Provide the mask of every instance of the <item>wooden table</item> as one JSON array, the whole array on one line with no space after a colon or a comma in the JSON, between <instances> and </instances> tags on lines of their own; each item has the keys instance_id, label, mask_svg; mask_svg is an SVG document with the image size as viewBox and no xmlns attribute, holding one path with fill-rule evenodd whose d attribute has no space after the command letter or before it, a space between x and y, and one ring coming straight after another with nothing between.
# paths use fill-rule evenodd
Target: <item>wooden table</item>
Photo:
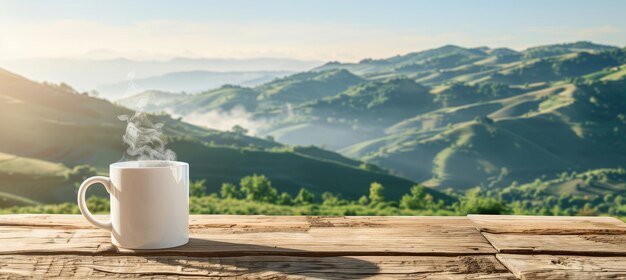
<instances>
[{"instance_id":1,"label":"wooden table","mask_svg":"<svg viewBox=\"0 0 626 280\"><path fill-rule=\"evenodd\" d=\"M163 250L129 250L113 247L108 233L91 226L79 215L0 215L0 278L133 278L186 278L205 277L258 278L423 278L446 279L469 278L473 279L626 278L626 225L617 219L606 217L551 217L471 215L467 217L316 217L294 216L239 216L217 215L190 216L191 241L186 246Z\"/></svg>"}]
</instances>

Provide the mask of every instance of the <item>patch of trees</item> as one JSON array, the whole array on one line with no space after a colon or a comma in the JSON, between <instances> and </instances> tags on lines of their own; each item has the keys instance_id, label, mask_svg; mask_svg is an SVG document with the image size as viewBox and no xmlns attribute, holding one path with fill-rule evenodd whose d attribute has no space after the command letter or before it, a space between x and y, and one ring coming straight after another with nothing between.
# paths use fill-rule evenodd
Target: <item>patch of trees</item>
<instances>
[{"instance_id":1,"label":"patch of trees","mask_svg":"<svg viewBox=\"0 0 626 280\"><path fill-rule=\"evenodd\" d=\"M455 199L448 202L434 198L429 189L419 184L414 186L398 200L388 200L385 195L385 186L376 182L371 183L367 193L356 200L343 199L340 194L325 192L320 196L307 188L301 188L297 193L291 194L285 192L279 193L266 176L255 174L241 178L238 184L230 183L223 183L218 193L208 193L204 179L190 183L190 213L195 214L255 214L278 215L446 215L491 214L560 215L603 215L626 216L626 191L594 195L584 194L554 195L546 187L550 185L575 180L582 180L577 188L582 191L594 188L594 184L608 183L618 181L626 181L626 172L623 168L582 173L564 173L549 182L538 179L531 183L519 186L515 183L504 189L491 189L475 188L462 192L456 192L450 189L445 193ZM76 214L80 211L73 203L2 208L0 213L27 213ZM109 211L109 202L107 198L92 197L88 199L88 207L95 213L105 213ZM76 179L88 174L82 166L73 173Z\"/></svg>"},{"instance_id":2,"label":"patch of trees","mask_svg":"<svg viewBox=\"0 0 626 280\"><path fill-rule=\"evenodd\" d=\"M474 84L473 85L462 83L452 83L443 91L437 94L436 93L435 101L443 106L443 107L456 106L490 100L504 98L520 94L524 91L518 88L514 88L502 83L486 82L482 83Z\"/></svg>"}]
</instances>

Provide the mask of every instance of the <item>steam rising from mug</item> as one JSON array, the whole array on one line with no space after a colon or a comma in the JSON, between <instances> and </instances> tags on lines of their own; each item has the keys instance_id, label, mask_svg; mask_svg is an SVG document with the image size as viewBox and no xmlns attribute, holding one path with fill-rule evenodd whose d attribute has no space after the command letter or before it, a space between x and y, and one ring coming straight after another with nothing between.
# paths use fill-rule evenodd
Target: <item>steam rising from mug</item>
<instances>
[{"instance_id":1,"label":"steam rising from mug","mask_svg":"<svg viewBox=\"0 0 626 280\"><path fill-rule=\"evenodd\" d=\"M176 155L171 149L166 149L165 145L166 143L162 131L163 124L159 123L153 124L149 119L146 114L138 110L133 116L123 115L117 117L122 121L126 121L127 125L125 133L122 138L124 142L128 145L126 152L130 159L131 160L165 160L172 161L176 160Z\"/></svg>"},{"instance_id":2,"label":"steam rising from mug","mask_svg":"<svg viewBox=\"0 0 626 280\"><path fill-rule=\"evenodd\" d=\"M117 117L122 121L126 121L127 125L125 133L122 138L128 146L126 153L129 158L124 160L134 160L138 161L153 160L165 160L172 161L176 160L176 154L171 150L165 148L166 143L162 131L163 124L159 123L153 124L149 119L146 113L142 111L147 102L147 99L141 99L138 104L138 108L135 114L131 118L127 115L121 115ZM132 71L127 74L128 83L128 87L126 91L127 96L129 92L138 90L137 86L134 82L135 73Z\"/></svg>"}]
</instances>

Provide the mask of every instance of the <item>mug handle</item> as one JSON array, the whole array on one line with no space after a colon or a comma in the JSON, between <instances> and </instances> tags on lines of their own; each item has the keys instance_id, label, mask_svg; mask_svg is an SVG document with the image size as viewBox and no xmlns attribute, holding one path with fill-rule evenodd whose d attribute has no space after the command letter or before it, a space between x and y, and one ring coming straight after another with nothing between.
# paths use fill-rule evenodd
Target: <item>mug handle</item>
<instances>
[{"instance_id":1,"label":"mug handle","mask_svg":"<svg viewBox=\"0 0 626 280\"><path fill-rule=\"evenodd\" d=\"M96 183L101 183L106 189L108 193L111 193L110 186L110 180L108 177L100 176L94 176L85 180L80 186L78 192L78 206L83 216L93 225L100 228L110 231L112 231L112 225L111 220L105 221L104 222L100 221L93 216L87 207L85 198L86 190L92 185Z\"/></svg>"}]
</instances>

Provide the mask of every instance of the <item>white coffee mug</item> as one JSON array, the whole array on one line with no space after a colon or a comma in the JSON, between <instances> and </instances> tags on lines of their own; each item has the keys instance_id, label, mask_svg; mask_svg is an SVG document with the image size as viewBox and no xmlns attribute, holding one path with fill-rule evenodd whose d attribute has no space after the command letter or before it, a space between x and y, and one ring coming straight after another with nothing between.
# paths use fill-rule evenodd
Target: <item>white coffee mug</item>
<instances>
[{"instance_id":1,"label":"white coffee mug","mask_svg":"<svg viewBox=\"0 0 626 280\"><path fill-rule=\"evenodd\" d=\"M82 214L91 224L110 231L113 244L120 247L132 249L154 249L174 247L186 244L189 239L189 179L188 164L183 162L169 161L129 161L110 164L110 178L99 176L89 178L82 183L78 192L78 205ZM110 221L100 221L93 216L87 208L85 201L85 193L88 187L96 183L102 183L110 194Z\"/></svg>"}]
</instances>

